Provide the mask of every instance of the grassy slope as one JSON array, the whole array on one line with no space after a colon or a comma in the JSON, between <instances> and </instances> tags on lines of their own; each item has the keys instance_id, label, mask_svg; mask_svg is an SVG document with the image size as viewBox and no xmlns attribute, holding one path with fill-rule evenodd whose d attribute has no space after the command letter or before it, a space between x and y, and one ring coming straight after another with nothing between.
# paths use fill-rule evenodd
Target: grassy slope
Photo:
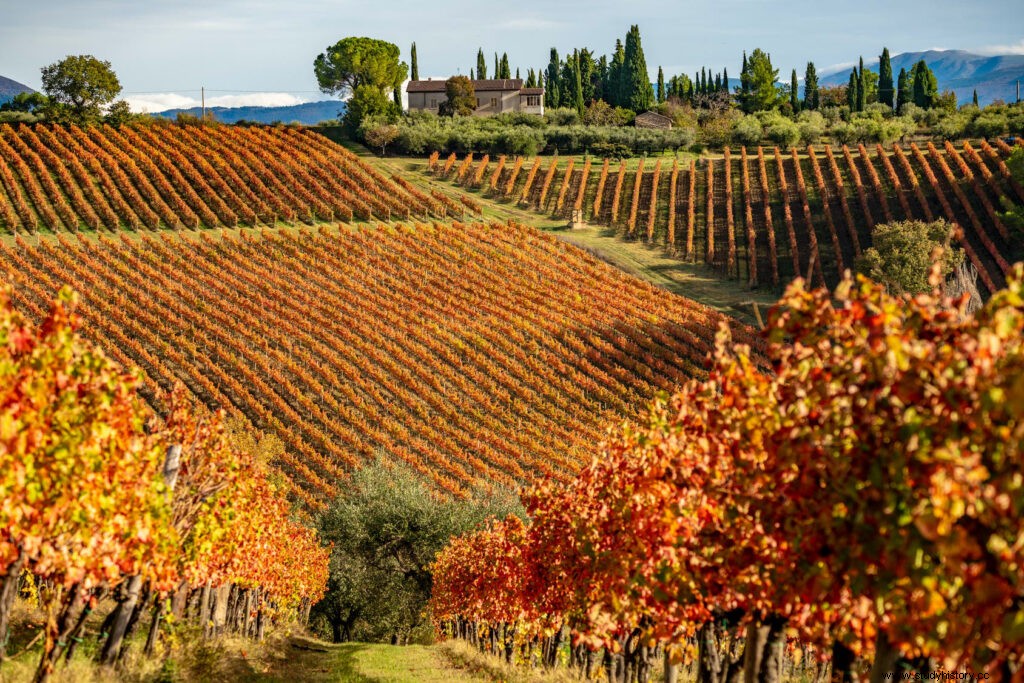
<instances>
[{"instance_id":1,"label":"grassy slope","mask_svg":"<svg viewBox=\"0 0 1024 683\"><path fill-rule=\"evenodd\" d=\"M456 189L451 183L437 180L425 173L426 160L412 157L378 157L360 145L344 141L345 146L384 172L401 174L411 182L426 190L437 189L450 194L462 191L471 196L482 206L484 220L505 222L512 220L554 233L560 238L581 247L622 270L672 292L692 299L752 324L757 324L750 303L757 302L763 316L777 299L769 290L750 291L739 281L723 279L705 265L686 263L667 254L663 248L619 239L613 229L595 225L569 231L564 220L521 208L516 203L491 199L481 191Z\"/></svg>"}]
</instances>

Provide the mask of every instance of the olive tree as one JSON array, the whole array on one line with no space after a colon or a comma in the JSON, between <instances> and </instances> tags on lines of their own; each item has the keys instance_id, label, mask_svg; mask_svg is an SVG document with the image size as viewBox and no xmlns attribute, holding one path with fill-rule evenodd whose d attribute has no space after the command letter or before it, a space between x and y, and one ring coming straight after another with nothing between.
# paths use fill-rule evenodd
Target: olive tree
<instances>
[{"instance_id":1,"label":"olive tree","mask_svg":"<svg viewBox=\"0 0 1024 683\"><path fill-rule=\"evenodd\" d=\"M42 86L53 108L52 117L59 120L68 120L78 123L90 123L100 119L104 107L113 102L122 89L119 81L109 62L100 60L90 55L67 56L60 61L42 68Z\"/></svg>"}]
</instances>

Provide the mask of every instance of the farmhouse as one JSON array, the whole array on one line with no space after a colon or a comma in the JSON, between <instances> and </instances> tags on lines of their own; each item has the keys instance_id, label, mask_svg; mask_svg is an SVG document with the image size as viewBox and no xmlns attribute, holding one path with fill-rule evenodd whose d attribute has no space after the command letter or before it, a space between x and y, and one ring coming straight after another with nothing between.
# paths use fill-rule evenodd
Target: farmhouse
<instances>
[{"instance_id":1,"label":"farmhouse","mask_svg":"<svg viewBox=\"0 0 1024 683\"><path fill-rule=\"evenodd\" d=\"M672 129L672 124L671 119L656 112L651 111L647 111L636 116L635 121L635 126L640 128Z\"/></svg>"},{"instance_id":2,"label":"farmhouse","mask_svg":"<svg viewBox=\"0 0 1024 683\"><path fill-rule=\"evenodd\" d=\"M540 115L544 113L543 100L544 88L524 88L522 79L490 79L470 81L474 88L477 104L474 115L485 116L508 112L519 112ZM440 107L446 100L445 80L421 80L409 82L407 86L408 106L409 111L429 111L437 113Z\"/></svg>"}]
</instances>

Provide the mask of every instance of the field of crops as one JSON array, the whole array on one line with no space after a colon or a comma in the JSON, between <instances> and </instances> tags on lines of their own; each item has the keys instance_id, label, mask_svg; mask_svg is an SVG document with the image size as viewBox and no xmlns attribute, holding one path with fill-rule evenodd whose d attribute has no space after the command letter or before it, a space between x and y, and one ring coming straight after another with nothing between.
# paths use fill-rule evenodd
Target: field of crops
<instances>
[{"instance_id":1,"label":"field of crops","mask_svg":"<svg viewBox=\"0 0 1024 683\"><path fill-rule=\"evenodd\" d=\"M686 377L700 376L722 315L619 272L578 249L527 227L454 224L306 230L142 233L138 236L64 236L0 243L0 271L14 285L15 305L38 319L61 284L69 283L82 293L86 333L124 364L143 368L148 399L180 379L203 403L235 409L258 427L278 434L287 448L281 468L295 485L294 494L315 509L339 489L352 466L383 455L408 462L442 489L458 495L479 482L514 483L548 475L564 480L589 459L609 420L640 416L656 390L670 390ZM751 330L731 320L736 339L757 345Z\"/></svg>"},{"instance_id":2,"label":"field of crops","mask_svg":"<svg viewBox=\"0 0 1024 683\"><path fill-rule=\"evenodd\" d=\"M990 293L1003 286L1010 265L1024 250L1000 218L1004 201L1024 202L1024 189L1013 179L1004 161L1012 149L999 139L992 144L935 145L883 148L812 146L802 149L725 150L724 158L704 158L683 163L667 158L644 159L636 166L620 162L549 158L492 160L489 156L440 159L434 154L428 162L428 171L465 187L474 187L543 212L567 218L576 210L591 223L614 226L624 237L665 245L684 258L712 264L723 275L757 286L779 287L799 275L832 287L870 243L873 225L894 220L943 218L962 227L961 245L978 271L981 290Z\"/></svg>"},{"instance_id":3,"label":"field of crops","mask_svg":"<svg viewBox=\"0 0 1024 683\"><path fill-rule=\"evenodd\" d=\"M231 227L319 221L384 220L463 215L463 208L448 196L428 197L400 178L388 178L347 150L315 132L292 128L160 125L109 127L20 126L0 125L0 230L11 233L92 230Z\"/></svg>"}]
</instances>

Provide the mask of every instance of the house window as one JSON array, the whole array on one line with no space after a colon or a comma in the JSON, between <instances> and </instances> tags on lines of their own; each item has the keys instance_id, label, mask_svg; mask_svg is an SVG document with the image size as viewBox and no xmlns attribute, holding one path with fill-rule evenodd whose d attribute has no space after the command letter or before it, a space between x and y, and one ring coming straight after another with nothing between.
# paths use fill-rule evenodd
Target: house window
<instances>
[{"instance_id":1,"label":"house window","mask_svg":"<svg viewBox=\"0 0 1024 683\"><path fill-rule=\"evenodd\" d=\"M498 107L498 98L496 98L492 97L490 101L490 105L492 109L497 109Z\"/></svg>"},{"instance_id":2,"label":"house window","mask_svg":"<svg viewBox=\"0 0 1024 683\"><path fill-rule=\"evenodd\" d=\"M433 109L437 109L438 107L436 98L432 98L431 100L430 107Z\"/></svg>"},{"instance_id":3,"label":"house window","mask_svg":"<svg viewBox=\"0 0 1024 683\"><path fill-rule=\"evenodd\" d=\"M526 105L529 107L540 107L540 96L536 95L528 95L526 98Z\"/></svg>"}]
</instances>

